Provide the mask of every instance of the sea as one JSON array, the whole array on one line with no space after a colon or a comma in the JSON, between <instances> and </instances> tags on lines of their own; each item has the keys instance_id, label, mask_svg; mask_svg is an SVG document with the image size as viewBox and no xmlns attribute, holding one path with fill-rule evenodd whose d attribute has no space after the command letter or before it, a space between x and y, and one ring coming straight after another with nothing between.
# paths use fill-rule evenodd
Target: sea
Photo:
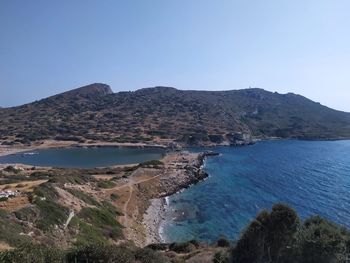
<instances>
[{"instance_id":1,"label":"sea","mask_svg":"<svg viewBox=\"0 0 350 263\"><path fill-rule=\"evenodd\" d=\"M286 203L296 210L302 220L313 215L318 215L333 221L350 229L350 141L312 141L282 140L280 141L267 141L259 142L253 145L241 147L215 147L210 149L219 152L219 156L206 158L204 169L210 175L207 179L166 199L165 214L165 219L160 227L160 235L165 242L181 242L196 239L214 243L219 237L223 236L233 241L238 239L245 228L262 209L270 209L276 203ZM204 148L191 148L190 151L201 152Z\"/></svg>"}]
</instances>

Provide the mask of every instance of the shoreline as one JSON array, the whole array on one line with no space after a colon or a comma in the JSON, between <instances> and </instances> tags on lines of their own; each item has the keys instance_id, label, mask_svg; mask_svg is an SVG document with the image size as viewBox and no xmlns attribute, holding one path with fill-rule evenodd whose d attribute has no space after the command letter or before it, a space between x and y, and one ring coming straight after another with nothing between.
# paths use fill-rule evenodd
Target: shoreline
<instances>
[{"instance_id":1,"label":"shoreline","mask_svg":"<svg viewBox=\"0 0 350 263\"><path fill-rule=\"evenodd\" d=\"M170 147L169 145L155 142L153 143L140 142L136 143L127 142L123 143L117 142L113 142L97 141L89 143L85 142L84 143L80 143L76 141L67 141L47 140L39 141L34 144L29 146L21 145L0 145L0 157L3 156L31 151L56 148L78 147L94 148L102 147L139 148L159 148L166 149ZM225 143L212 144L194 145L182 145L183 149L195 147L209 148L220 147L241 147L251 145L259 142L270 141L290 140L303 141L343 141L350 140L350 138L345 137L337 138L288 138L272 137L260 138L252 138L252 142L237 145L233 145Z\"/></svg>"},{"instance_id":2,"label":"shoreline","mask_svg":"<svg viewBox=\"0 0 350 263\"><path fill-rule=\"evenodd\" d=\"M165 243L164 234L162 227L166 219L166 209L167 203L166 199L170 196L174 195L196 184L205 180L209 177L209 174L204 171L205 167L205 161L207 157L213 156L217 156L220 154L213 152L202 152L198 154L198 162L194 165L198 170L194 172L200 177L196 180L190 181L186 184L175 187L176 191L169 191L165 193L161 193L159 197L155 198L149 199L149 206L143 214L142 223L145 229L145 241L143 247L153 243ZM191 168L187 167L186 172L190 171L193 172Z\"/></svg>"},{"instance_id":3,"label":"shoreline","mask_svg":"<svg viewBox=\"0 0 350 263\"><path fill-rule=\"evenodd\" d=\"M165 241L161 234L161 231L160 231L162 223L165 221L165 210L166 202L165 197L161 197L163 198L150 199L150 205L147 209L143 216L143 219L142 224L144 225L145 231L145 245L151 244L154 243L164 243Z\"/></svg>"},{"instance_id":4,"label":"shoreline","mask_svg":"<svg viewBox=\"0 0 350 263\"><path fill-rule=\"evenodd\" d=\"M56 141L52 140L52 141L48 140L35 145L27 146L6 146L0 145L0 157L9 155L22 153L39 150L47 149L51 149L70 148L68 147L77 148L95 148L106 147L127 148L159 148L166 149L167 146L160 144L133 143L113 143L105 142L83 143L79 143L72 141Z\"/></svg>"}]
</instances>

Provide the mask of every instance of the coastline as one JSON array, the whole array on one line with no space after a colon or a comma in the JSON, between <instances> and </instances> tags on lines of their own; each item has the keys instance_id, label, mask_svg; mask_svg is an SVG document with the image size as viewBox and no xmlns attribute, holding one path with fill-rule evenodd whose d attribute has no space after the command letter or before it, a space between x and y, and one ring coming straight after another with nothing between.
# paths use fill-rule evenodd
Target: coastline
<instances>
[{"instance_id":1,"label":"coastline","mask_svg":"<svg viewBox=\"0 0 350 263\"><path fill-rule=\"evenodd\" d=\"M178 186L165 192L161 193L159 197L155 198L149 199L149 205L146 211L143 213L142 224L145 230L145 241L143 245L144 246L154 243L164 243L165 241L162 226L166 219L165 216L167 203L166 198L184 190L199 182L204 181L209 175L204 171L206 158L212 156L217 156L217 153L207 151L205 152L198 153L197 157L197 162L191 166L187 166L184 173L193 173L197 176L195 180L187 181L187 184L182 184L178 181ZM194 172L193 168L197 168Z\"/></svg>"},{"instance_id":2,"label":"coastline","mask_svg":"<svg viewBox=\"0 0 350 263\"><path fill-rule=\"evenodd\" d=\"M89 148L96 147L114 147L147 148L162 148L166 150L167 146L160 144L135 143L114 143L106 142L82 143L78 143L74 141L64 141L48 140L29 146L6 146L0 145L0 156L4 156L14 154L23 153L25 152L46 149L58 148L77 147L85 147Z\"/></svg>"},{"instance_id":3,"label":"coastline","mask_svg":"<svg viewBox=\"0 0 350 263\"><path fill-rule=\"evenodd\" d=\"M145 231L145 245L151 244L154 243L164 243L165 241L161 234L161 225L165 219L165 208L166 202L164 196L163 198L159 198L148 200L150 201L150 205L147 209L143 216L143 220L142 224L144 225Z\"/></svg>"},{"instance_id":4,"label":"coastline","mask_svg":"<svg viewBox=\"0 0 350 263\"><path fill-rule=\"evenodd\" d=\"M88 143L87 142L81 143L74 141L67 141L47 140L35 142L33 145L28 146L24 145L0 145L0 156L3 156L37 150L55 148L78 147L110 147L153 148L161 148L166 149L170 147L171 149L171 142L153 142L125 143L114 142L96 141ZM227 143L229 142L217 143L206 144L190 145L180 145L184 149L194 147L214 148L215 147L240 147L249 145L265 141L293 140L304 141L335 141L350 140L350 137L330 138L294 138L266 137L262 138L258 137L253 137L251 142L234 145Z\"/></svg>"}]
</instances>

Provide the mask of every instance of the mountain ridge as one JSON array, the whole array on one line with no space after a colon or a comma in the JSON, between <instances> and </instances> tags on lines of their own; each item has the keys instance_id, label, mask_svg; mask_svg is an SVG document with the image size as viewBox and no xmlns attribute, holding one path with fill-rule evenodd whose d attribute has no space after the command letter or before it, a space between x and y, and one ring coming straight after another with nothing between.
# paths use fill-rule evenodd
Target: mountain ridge
<instances>
[{"instance_id":1,"label":"mountain ridge","mask_svg":"<svg viewBox=\"0 0 350 263\"><path fill-rule=\"evenodd\" d=\"M220 91L180 90L171 87L159 86L140 89L135 91L113 93L111 88L106 84L94 83L21 106L0 109L0 142L11 143L29 143L33 141L49 139L73 139L79 141L136 142L176 142L183 145L238 145L251 143L253 139L280 138L315 139L341 139L350 138L350 113L339 111L329 108L300 95L292 93L282 94L271 92L258 88L236 90Z\"/></svg>"}]
</instances>

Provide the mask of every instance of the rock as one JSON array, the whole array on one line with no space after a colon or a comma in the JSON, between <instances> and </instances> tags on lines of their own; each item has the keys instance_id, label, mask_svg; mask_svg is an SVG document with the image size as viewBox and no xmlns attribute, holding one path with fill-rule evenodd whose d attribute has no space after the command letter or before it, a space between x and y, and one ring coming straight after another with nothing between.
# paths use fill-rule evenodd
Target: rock
<instances>
[{"instance_id":1,"label":"rock","mask_svg":"<svg viewBox=\"0 0 350 263\"><path fill-rule=\"evenodd\" d=\"M238 132L234 132L236 133L231 133L226 135L229 141L231 146L236 146L249 145L253 143L252 137L250 133Z\"/></svg>"}]
</instances>

